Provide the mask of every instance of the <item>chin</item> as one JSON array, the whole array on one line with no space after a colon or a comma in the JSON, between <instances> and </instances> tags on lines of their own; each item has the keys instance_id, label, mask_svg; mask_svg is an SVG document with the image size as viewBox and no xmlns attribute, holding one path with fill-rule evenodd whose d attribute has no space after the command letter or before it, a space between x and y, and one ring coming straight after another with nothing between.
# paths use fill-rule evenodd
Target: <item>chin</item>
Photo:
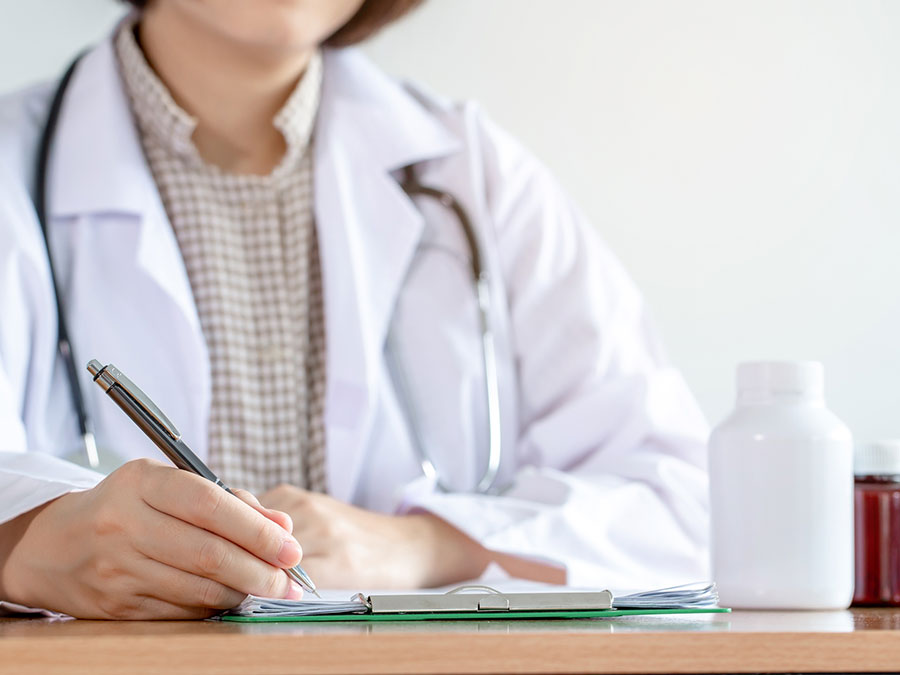
<instances>
[{"instance_id":1,"label":"chin","mask_svg":"<svg viewBox=\"0 0 900 675\"><path fill-rule=\"evenodd\" d=\"M202 21L209 28L235 42L251 47L276 51L290 51L310 48L320 44L349 20L362 4L362 0L175 0L184 4L195 20Z\"/></svg>"}]
</instances>

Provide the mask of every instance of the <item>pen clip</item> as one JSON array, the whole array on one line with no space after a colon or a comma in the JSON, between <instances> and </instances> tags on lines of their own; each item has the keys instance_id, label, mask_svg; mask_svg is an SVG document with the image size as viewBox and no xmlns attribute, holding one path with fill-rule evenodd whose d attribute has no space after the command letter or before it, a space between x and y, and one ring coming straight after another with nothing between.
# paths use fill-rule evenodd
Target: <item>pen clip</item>
<instances>
[{"instance_id":1,"label":"pen clip","mask_svg":"<svg viewBox=\"0 0 900 675\"><path fill-rule=\"evenodd\" d=\"M94 380L106 391L117 385L121 391L132 399L134 403L141 407L153 420L157 422L164 432L175 441L180 440L181 435L177 428L144 392L111 363L103 367L97 360L92 360L87 364L87 369L92 375Z\"/></svg>"}]
</instances>

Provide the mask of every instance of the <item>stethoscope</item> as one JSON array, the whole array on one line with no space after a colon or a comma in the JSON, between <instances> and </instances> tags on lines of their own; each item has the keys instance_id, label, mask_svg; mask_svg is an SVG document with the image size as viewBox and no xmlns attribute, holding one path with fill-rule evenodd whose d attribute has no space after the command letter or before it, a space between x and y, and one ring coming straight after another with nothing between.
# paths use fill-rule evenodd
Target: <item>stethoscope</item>
<instances>
[{"instance_id":1,"label":"stethoscope","mask_svg":"<svg viewBox=\"0 0 900 675\"><path fill-rule=\"evenodd\" d=\"M491 282L485 266L482 247L466 211L453 195L445 191L420 184L411 165L403 169L401 187L410 197L417 196L434 199L454 214L464 235L469 251L469 264L479 311L478 315L484 372L484 385L488 416L488 459L481 477L470 491L485 494L493 492L501 460L501 426L499 398L499 385L494 334L491 325ZM47 119L39 141L35 175L35 208L46 248L51 279L56 301L58 326L58 352L63 361L87 461L94 469L100 465L92 421L88 414L76 371L76 360L69 335L61 293L50 247L47 220L47 173L52 145L58 124L62 103L72 75L81 59L80 54L66 70L53 95ZM449 485L442 479L426 448L425 438L414 403L408 377L398 353L392 321L384 348L385 358L398 400L406 419L412 445L423 472L442 492L461 491Z\"/></svg>"}]
</instances>

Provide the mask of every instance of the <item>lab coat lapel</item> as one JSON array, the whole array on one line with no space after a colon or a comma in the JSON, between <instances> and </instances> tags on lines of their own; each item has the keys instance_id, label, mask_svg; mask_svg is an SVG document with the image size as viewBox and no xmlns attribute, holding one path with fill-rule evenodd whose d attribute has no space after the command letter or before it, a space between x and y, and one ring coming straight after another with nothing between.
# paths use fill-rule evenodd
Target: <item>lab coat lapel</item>
<instances>
[{"instance_id":1,"label":"lab coat lapel","mask_svg":"<svg viewBox=\"0 0 900 675\"><path fill-rule=\"evenodd\" d=\"M458 141L408 94L353 50L326 52L323 91L316 132L315 193L326 314L328 387L326 395L326 417L329 491L338 498L351 502L358 481L366 439L371 429L376 390L381 373L382 349L393 308L423 231L422 216L390 173L402 166L453 152Z\"/></svg>"},{"instance_id":2,"label":"lab coat lapel","mask_svg":"<svg viewBox=\"0 0 900 675\"><path fill-rule=\"evenodd\" d=\"M327 385L325 412L329 492L340 499L351 501L360 466L360 457L371 418L374 391L377 384L381 328L385 309L420 235L421 225L415 214L409 212L387 182L391 178L378 172L375 166L362 173L349 148L333 148L332 152L317 157L316 205L322 267L327 339ZM375 213L379 224L389 224L378 237L371 227Z\"/></svg>"},{"instance_id":3,"label":"lab coat lapel","mask_svg":"<svg viewBox=\"0 0 900 675\"><path fill-rule=\"evenodd\" d=\"M127 275L140 270L165 293L174 309L168 316L187 323L188 330L174 331L171 326L162 325L163 317L150 318L142 325L116 326L117 332L135 344L148 344L148 359L164 344L170 344L157 368L171 370L164 376L181 390L178 397L183 409L171 412L199 455L206 455L206 419L209 405L210 379L207 353L190 285L178 246L144 155L118 71L112 41L106 40L84 56L72 78L64 102L48 173L50 202L51 228L62 220L76 218L117 220L122 228L138 227L137 237L122 237L136 243L132 250L107 251L121 260L110 261ZM102 293L117 293L114 278L103 288L97 288L97 303L102 305ZM169 343L171 334L189 335L187 342ZM161 332L155 339L147 335L148 326Z\"/></svg>"}]
</instances>

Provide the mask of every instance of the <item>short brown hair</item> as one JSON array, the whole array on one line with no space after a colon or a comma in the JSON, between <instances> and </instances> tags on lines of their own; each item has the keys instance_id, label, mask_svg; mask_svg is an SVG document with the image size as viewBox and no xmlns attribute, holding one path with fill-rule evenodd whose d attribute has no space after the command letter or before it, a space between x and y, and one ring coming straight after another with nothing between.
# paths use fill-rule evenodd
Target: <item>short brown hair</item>
<instances>
[{"instance_id":1,"label":"short brown hair","mask_svg":"<svg viewBox=\"0 0 900 675\"><path fill-rule=\"evenodd\" d=\"M324 45L334 47L344 47L358 43L368 38L390 23L398 19L422 3L424 0L365 0L357 12L340 28L324 41ZM136 7L141 8L146 6L149 0L123 0Z\"/></svg>"}]
</instances>

